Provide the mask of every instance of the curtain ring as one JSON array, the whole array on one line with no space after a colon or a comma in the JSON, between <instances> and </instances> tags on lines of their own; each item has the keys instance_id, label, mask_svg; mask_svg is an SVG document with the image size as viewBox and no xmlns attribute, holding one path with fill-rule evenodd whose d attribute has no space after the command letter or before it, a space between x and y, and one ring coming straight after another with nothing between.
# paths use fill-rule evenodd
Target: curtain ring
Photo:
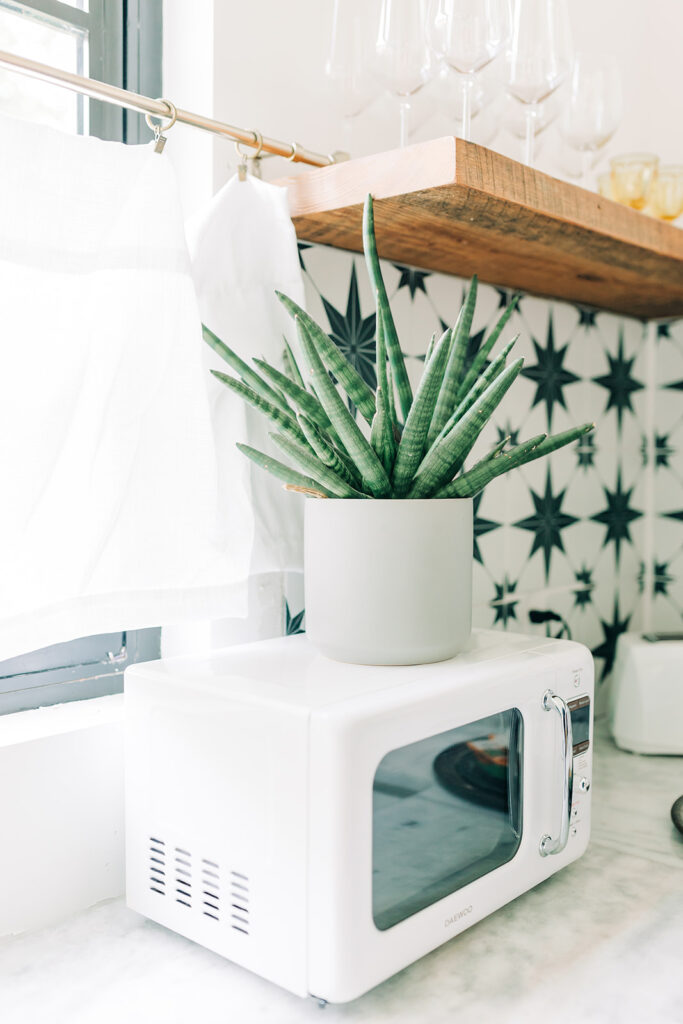
<instances>
[{"instance_id":1,"label":"curtain ring","mask_svg":"<svg viewBox=\"0 0 683 1024\"><path fill-rule=\"evenodd\" d=\"M261 133L255 130L251 130L254 137L254 144L258 146L255 153L245 154L240 148L240 141L235 141L235 150L242 161L247 159L254 160L259 158L263 150L263 137Z\"/></svg>"},{"instance_id":2,"label":"curtain ring","mask_svg":"<svg viewBox=\"0 0 683 1024\"><path fill-rule=\"evenodd\" d=\"M261 132L254 130L253 132L255 139L258 145L256 152L251 159L257 159L260 157L263 150L263 137Z\"/></svg>"},{"instance_id":3,"label":"curtain ring","mask_svg":"<svg viewBox=\"0 0 683 1024\"><path fill-rule=\"evenodd\" d=\"M155 132L155 129L159 129L159 133L162 134L170 129L176 123L177 117L177 110L174 104L170 101L163 98L157 98L157 102L162 102L167 106L170 112L170 116L167 124L162 124L156 125L152 123L151 118L153 117L162 122L163 116L145 113L145 121L150 130Z\"/></svg>"},{"instance_id":4,"label":"curtain ring","mask_svg":"<svg viewBox=\"0 0 683 1024\"><path fill-rule=\"evenodd\" d=\"M286 159L290 161L294 161L298 154L300 146L296 141L291 144L292 151L290 155Z\"/></svg>"}]
</instances>

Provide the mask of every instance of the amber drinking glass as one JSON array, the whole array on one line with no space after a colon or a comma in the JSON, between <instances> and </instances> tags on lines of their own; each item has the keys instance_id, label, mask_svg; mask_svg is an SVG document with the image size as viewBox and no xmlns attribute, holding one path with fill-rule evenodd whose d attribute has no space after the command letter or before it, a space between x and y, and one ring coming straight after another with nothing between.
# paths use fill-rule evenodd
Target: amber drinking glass
<instances>
[{"instance_id":1,"label":"amber drinking glass","mask_svg":"<svg viewBox=\"0 0 683 1024\"><path fill-rule=\"evenodd\" d=\"M664 221L675 221L683 212L683 166L664 166L659 168L658 173L651 183L649 197L649 205L653 214Z\"/></svg>"},{"instance_id":2,"label":"amber drinking glass","mask_svg":"<svg viewBox=\"0 0 683 1024\"><path fill-rule=\"evenodd\" d=\"M659 158L652 154L640 153L642 154L630 154L613 158L610 162L613 197L623 204L638 210L643 210L647 204L651 185L657 174Z\"/></svg>"}]
</instances>

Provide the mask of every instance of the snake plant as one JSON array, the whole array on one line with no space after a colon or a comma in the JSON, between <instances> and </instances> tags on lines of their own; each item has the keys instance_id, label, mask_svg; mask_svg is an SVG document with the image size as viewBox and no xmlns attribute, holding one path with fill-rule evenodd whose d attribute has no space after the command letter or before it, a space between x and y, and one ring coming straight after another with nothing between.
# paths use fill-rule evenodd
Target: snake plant
<instances>
[{"instance_id":1,"label":"snake plant","mask_svg":"<svg viewBox=\"0 0 683 1024\"><path fill-rule=\"evenodd\" d=\"M261 359L254 359L255 370L204 326L204 338L237 376L211 371L218 380L271 420L276 430L270 435L289 463L282 462L245 444L237 444L242 453L296 491L323 498L472 498L496 477L573 442L595 426L589 423L552 436L541 434L510 447L508 437L467 468L465 464L481 432L519 374L524 360L506 361L518 337L511 339L493 359L487 362L516 305L516 298L510 303L468 366L467 353L477 294L477 277L473 278L455 326L430 341L421 382L413 395L381 272L375 238L372 197L368 196L364 207L363 232L365 256L376 299L377 389L374 393L326 333L295 301L277 292L279 298L294 321L300 345L299 361L285 340L283 371Z\"/></svg>"}]
</instances>

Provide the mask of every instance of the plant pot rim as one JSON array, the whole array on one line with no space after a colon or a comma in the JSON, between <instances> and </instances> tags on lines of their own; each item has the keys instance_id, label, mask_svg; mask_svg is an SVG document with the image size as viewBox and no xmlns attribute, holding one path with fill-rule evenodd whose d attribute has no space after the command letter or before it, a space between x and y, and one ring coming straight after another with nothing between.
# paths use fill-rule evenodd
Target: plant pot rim
<instances>
[{"instance_id":1,"label":"plant pot rim","mask_svg":"<svg viewBox=\"0 0 683 1024\"><path fill-rule=\"evenodd\" d=\"M394 497L386 498L373 498L369 496L365 498L351 498L333 497L322 499L320 498L310 499L320 503L329 501L339 503L367 503L372 505L385 504L409 504L413 505L418 504L441 505L445 503L463 503L467 502L472 503L474 499L470 497L428 498L398 498Z\"/></svg>"}]
</instances>

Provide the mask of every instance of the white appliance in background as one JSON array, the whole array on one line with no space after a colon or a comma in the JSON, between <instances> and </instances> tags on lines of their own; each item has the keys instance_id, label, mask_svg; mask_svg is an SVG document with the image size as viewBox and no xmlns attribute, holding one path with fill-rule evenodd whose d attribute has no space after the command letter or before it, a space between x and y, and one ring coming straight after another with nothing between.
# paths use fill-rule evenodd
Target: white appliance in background
<instances>
[{"instance_id":1,"label":"white appliance in background","mask_svg":"<svg viewBox=\"0 0 683 1024\"><path fill-rule=\"evenodd\" d=\"M619 636L613 671L610 710L611 731L617 745L625 750L645 754L658 754L683 755L683 633L626 633Z\"/></svg>"},{"instance_id":2,"label":"white appliance in background","mask_svg":"<svg viewBox=\"0 0 683 1024\"><path fill-rule=\"evenodd\" d=\"M130 907L297 994L334 1002L352 1000L581 856L589 842L591 801L593 666L590 652L578 643L475 630L469 651L443 663L401 667L368 667L334 662L315 652L303 635L232 648L200 658L183 657L134 665L125 672L127 897Z\"/></svg>"}]
</instances>

